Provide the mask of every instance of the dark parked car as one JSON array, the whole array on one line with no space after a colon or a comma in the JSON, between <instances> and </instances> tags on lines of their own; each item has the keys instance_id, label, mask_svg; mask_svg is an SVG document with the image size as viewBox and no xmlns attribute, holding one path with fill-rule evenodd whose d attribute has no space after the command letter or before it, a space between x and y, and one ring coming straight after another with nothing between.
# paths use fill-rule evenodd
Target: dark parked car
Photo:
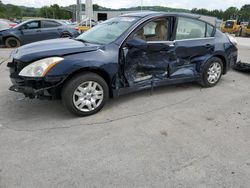
<instances>
[{"instance_id":1,"label":"dark parked car","mask_svg":"<svg viewBox=\"0 0 250 188\"><path fill-rule=\"evenodd\" d=\"M34 42L39 41L50 39L60 38L73 37L77 37L79 34L75 28L57 20L47 19L40 19L38 20L29 20L22 23L10 29L2 31L0 31L0 45L4 45L7 47L18 47L22 45Z\"/></svg>"},{"instance_id":2,"label":"dark parked car","mask_svg":"<svg viewBox=\"0 0 250 188\"><path fill-rule=\"evenodd\" d=\"M74 39L59 39L35 43L23 46L13 52L13 61L7 64L10 69L10 75L13 85L10 90L22 93L31 98L41 98L56 99L61 98L66 107L72 112L80 116L90 115L98 112L102 108L109 97L116 97L128 93L160 86L188 82L197 82L206 87L212 87L218 83L222 75L226 73L235 63L237 59L237 44L235 39L224 34L211 25L203 21L197 16L183 14L165 13L156 13L150 12L125 15L108 20L98 25Z\"/></svg>"}]
</instances>

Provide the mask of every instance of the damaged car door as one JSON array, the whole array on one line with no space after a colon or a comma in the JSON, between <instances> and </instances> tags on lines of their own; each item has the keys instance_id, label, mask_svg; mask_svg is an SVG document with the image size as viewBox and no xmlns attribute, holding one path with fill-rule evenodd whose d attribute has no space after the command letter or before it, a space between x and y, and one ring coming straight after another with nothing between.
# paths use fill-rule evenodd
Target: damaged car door
<instances>
[{"instance_id":1,"label":"damaged car door","mask_svg":"<svg viewBox=\"0 0 250 188\"><path fill-rule=\"evenodd\" d=\"M124 77L126 81L130 87L143 83L146 85L154 84L152 83L155 82L162 81L168 79L169 75L169 64L171 61L175 61L174 52L174 41L169 41L170 27L170 19L167 17L154 19L148 22L136 29L129 37L125 43L122 49L122 57L121 67Z\"/></svg>"},{"instance_id":2,"label":"damaged car door","mask_svg":"<svg viewBox=\"0 0 250 188\"><path fill-rule=\"evenodd\" d=\"M202 21L196 19L181 17L176 18L175 31L172 40L176 41L175 42L175 46L176 62L170 64L170 78L174 79L175 78L194 78L198 76L201 65L202 66L201 62L204 62L213 54L215 46L215 40L213 36L215 29L214 27Z\"/></svg>"}]
</instances>

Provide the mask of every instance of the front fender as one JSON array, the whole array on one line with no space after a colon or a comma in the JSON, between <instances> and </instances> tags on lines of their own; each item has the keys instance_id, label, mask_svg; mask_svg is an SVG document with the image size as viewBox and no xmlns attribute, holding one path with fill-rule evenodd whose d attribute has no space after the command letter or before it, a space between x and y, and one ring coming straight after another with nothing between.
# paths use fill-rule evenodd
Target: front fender
<instances>
[{"instance_id":1,"label":"front fender","mask_svg":"<svg viewBox=\"0 0 250 188\"><path fill-rule=\"evenodd\" d=\"M95 71L99 71L104 73L108 76L108 80L113 81L117 73L119 68L118 65L118 52L117 55L114 51L110 50L108 52L104 50L97 50L97 51L75 54L67 56L65 56L63 61L57 64L47 73L46 77L67 77L71 76L71 75L83 70Z\"/></svg>"},{"instance_id":2,"label":"front fender","mask_svg":"<svg viewBox=\"0 0 250 188\"><path fill-rule=\"evenodd\" d=\"M4 39L2 40L5 40L10 37L14 37L18 39L20 42L21 40L19 34L14 31L5 31L3 34L2 38Z\"/></svg>"}]
</instances>

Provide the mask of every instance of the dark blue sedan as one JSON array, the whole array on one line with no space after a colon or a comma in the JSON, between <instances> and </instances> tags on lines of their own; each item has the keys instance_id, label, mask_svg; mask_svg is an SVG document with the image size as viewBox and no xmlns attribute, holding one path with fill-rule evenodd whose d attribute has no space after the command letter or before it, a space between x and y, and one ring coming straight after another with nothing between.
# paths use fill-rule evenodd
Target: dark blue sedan
<instances>
[{"instance_id":1,"label":"dark blue sedan","mask_svg":"<svg viewBox=\"0 0 250 188\"><path fill-rule=\"evenodd\" d=\"M216 85L220 80L222 75L226 73L237 62L237 43L235 39L222 33L213 26L201 20L199 16L185 14L163 13L150 12L125 15L111 19L98 25L92 29L84 33L75 39L61 39L49 40L26 45L15 50L12 55L13 61L7 64L10 70L10 75L13 85L10 90L23 93L26 97L35 98L61 99L68 110L79 116L93 115L102 109L108 98L116 97L128 93L165 85L189 82L197 82L204 87L211 87Z\"/></svg>"},{"instance_id":2,"label":"dark blue sedan","mask_svg":"<svg viewBox=\"0 0 250 188\"><path fill-rule=\"evenodd\" d=\"M19 47L19 46L30 43L49 39L61 38L72 37L77 37L79 34L77 30L72 26L70 26L62 22L62 21L50 19L32 19L34 20L29 20L9 29L4 29L0 30L0 46L3 45L9 48Z\"/></svg>"}]
</instances>

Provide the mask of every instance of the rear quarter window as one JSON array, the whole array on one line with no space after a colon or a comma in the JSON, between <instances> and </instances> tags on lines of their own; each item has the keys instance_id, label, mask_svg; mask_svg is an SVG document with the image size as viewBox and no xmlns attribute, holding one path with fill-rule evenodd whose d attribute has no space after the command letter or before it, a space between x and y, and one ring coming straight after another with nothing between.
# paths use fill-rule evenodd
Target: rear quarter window
<instances>
[{"instance_id":1,"label":"rear quarter window","mask_svg":"<svg viewBox=\"0 0 250 188\"><path fill-rule=\"evenodd\" d=\"M215 28L212 26L208 24L207 23L207 28L206 37L213 37L214 31Z\"/></svg>"}]
</instances>

